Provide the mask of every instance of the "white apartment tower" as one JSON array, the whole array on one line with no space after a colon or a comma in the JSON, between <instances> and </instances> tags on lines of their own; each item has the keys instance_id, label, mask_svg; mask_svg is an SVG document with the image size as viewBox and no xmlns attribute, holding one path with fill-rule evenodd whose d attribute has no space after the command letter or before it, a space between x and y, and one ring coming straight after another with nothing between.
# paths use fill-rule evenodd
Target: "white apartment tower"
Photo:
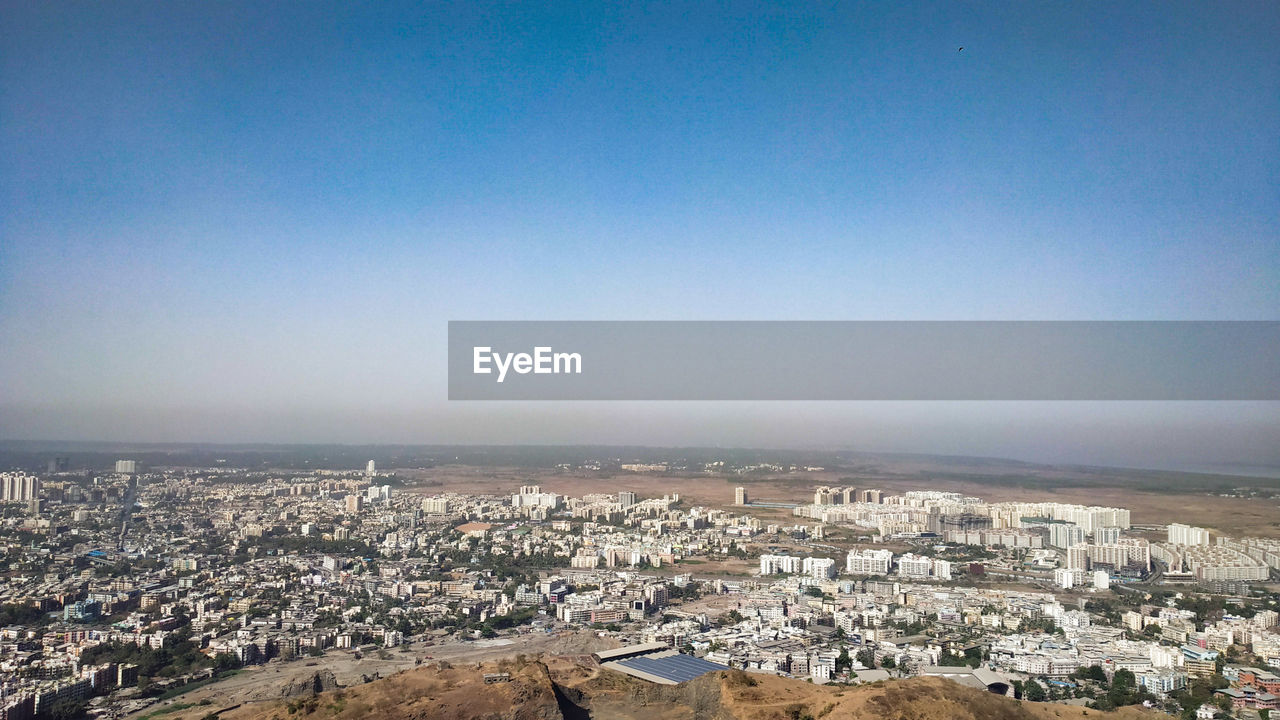
<instances>
[{"instance_id":1,"label":"white apartment tower","mask_svg":"<svg viewBox=\"0 0 1280 720\"><path fill-rule=\"evenodd\" d=\"M1206 546L1210 543L1208 529L1175 523L1168 526L1168 544Z\"/></svg>"},{"instance_id":2,"label":"white apartment tower","mask_svg":"<svg viewBox=\"0 0 1280 720\"><path fill-rule=\"evenodd\" d=\"M850 574L863 575L884 575L888 574L893 558L892 552L888 550L874 549L852 550L848 553L846 561L846 572Z\"/></svg>"}]
</instances>

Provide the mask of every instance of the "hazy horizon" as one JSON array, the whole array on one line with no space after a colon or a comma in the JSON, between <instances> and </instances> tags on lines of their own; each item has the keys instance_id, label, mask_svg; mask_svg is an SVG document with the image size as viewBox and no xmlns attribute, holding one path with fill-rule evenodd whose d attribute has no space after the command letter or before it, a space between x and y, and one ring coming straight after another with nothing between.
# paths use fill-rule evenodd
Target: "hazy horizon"
<instances>
[{"instance_id":1,"label":"hazy horizon","mask_svg":"<svg viewBox=\"0 0 1280 720\"><path fill-rule=\"evenodd\" d=\"M1280 5L861 6L756 4L714 9L658 5L574 8L391 4L370 6L159 3L4 5L0 21L0 438L152 441L791 446L802 444L1136 467L1280 466L1280 403L450 403L446 398L446 322L471 319L926 320L1278 320L1280 307Z\"/></svg>"}]
</instances>

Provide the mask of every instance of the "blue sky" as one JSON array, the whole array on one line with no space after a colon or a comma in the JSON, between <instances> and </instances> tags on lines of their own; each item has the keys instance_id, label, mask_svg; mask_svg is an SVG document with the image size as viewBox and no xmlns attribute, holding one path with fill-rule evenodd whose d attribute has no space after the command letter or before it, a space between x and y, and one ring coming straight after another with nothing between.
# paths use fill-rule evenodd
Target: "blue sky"
<instances>
[{"instance_id":1,"label":"blue sky","mask_svg":"<svg viewBox=\"0 0 1280 720\"><path fill-rule=\"evenodd\" d=\"M968 420L932 423L956 410L840 406L452 406L444 400L444 323L460 319L1280 319L1280 6L1274 3L741 4L583 5L243 3L3 3L0 17L0 299L0 437L149 440L667 442L834 443L925 451L992 425L962 449L1041 458L1072 417L1135 417L1135 408L972 408ZM1165 403L1125 422L1170 428L1163 441L1178 448L1245 418L1261 442L1252 459L1272 462L1280 415L1273 405L1196 407ZM1092 454L1124 462L1122 442L1082 437L1058 454ZM1002 411L1047 428L1039 441L1007 441Z\"/></svg>"}]
</instances>

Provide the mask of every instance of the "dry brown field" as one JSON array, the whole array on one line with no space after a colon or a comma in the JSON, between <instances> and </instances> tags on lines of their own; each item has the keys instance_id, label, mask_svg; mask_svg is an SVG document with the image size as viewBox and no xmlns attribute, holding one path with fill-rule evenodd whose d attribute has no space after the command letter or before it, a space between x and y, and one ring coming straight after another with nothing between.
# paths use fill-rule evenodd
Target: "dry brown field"
<instances>
[{"instance_id":1,"label":"dry brown field","mask_svg":"<svg viewBox=\"0 0 1280 720\"><path fill-rule=\"evenodd\" d=\"M1124 507L1131 510L1134 525L1162 525L1177 521L1204 526L1219 534L1280 537L1280 498L1225 497L1208 492L1158 489L1146 474L1127 488L1124 475L1100 478L1077 471L1037 471L1033 487L1012 484L1002 475L994 475L993 483L966 474L932 474L927 466L896 465L891 472L872 472L863 477L839 472L810 472L748 477L688 474L613 473L507 468L488 468L453 466L404 472L410 491L425 494L445 492L500 494L516 492L521 485L538 484L546 490L572 496L633 490L643 498L678 493L687 503L733 509L734 487L744 485L752 501L809 502L814 488L824 485L851 485L861 488L879 488L891 494L914 490L936 490L957 492L991 501L1047 501ZM767 523L790 523L793 517L788 509L749 507L745 511Z\"/></svg>"}]
</instances>

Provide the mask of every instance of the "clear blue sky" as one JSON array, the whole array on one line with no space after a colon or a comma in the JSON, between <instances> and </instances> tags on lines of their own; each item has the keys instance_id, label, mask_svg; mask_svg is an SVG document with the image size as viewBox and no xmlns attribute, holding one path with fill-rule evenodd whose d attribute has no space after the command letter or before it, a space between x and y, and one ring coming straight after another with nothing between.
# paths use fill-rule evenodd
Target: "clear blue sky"
<instances>
[{"instance_id":1,"label":"clear blue sky","mask_svg":"<svg viewBox=\"0 0 1280 720\"><path fill-rule=\"evenodd\" d=\"M445 321L461 319L1280 319L1280 3L793 4L577 5L242 3L2 3L0 15L0 437L163 440L826 443L871 447L1126 459L1113 431L1050 452L1064 425L1130 422L1171 448L1243 418L1257 444L1228 454L1273 463L1280 416L1273 405L1108 407L972 408L841 406L452 406L444 400ZM1009 444L1007 428L1039 424L1043 434ZM932 435L906 434L945 415Z\"/></svg>"}]
</instances>

